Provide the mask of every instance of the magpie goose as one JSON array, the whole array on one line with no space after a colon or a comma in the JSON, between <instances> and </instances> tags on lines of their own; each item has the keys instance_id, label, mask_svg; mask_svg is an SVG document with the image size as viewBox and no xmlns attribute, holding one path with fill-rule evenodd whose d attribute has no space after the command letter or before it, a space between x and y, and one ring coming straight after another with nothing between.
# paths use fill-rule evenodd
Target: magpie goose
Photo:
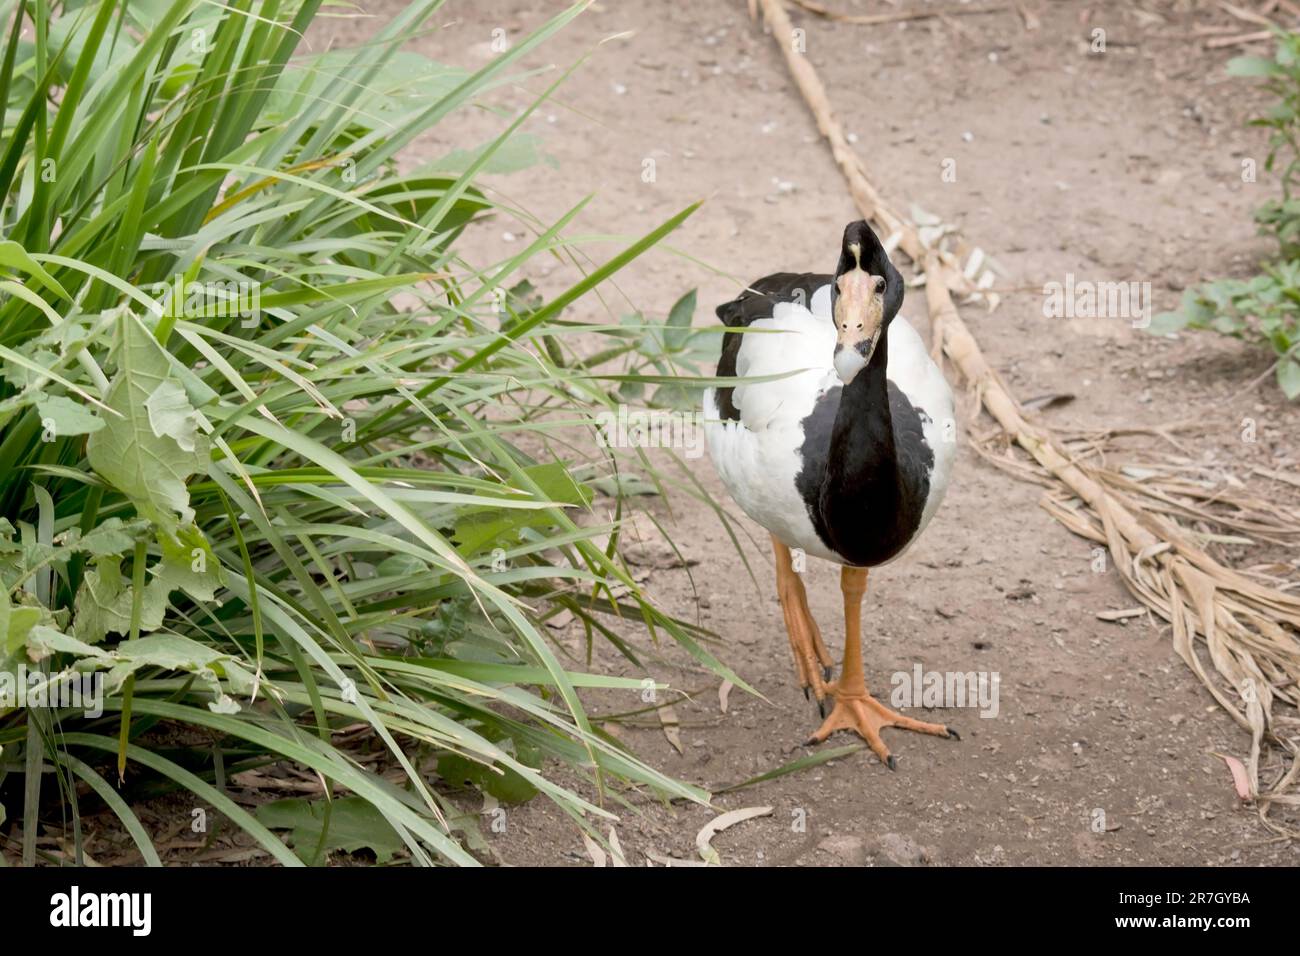
<instances>
[{"instance_id":1,"label":"magpie goose","mask_svg":"<svg viewBox=\"0 0 1300 956\"><path fill-rule=\"evenodd\" d=\"M897 765L880 736L881 728L894 727L956 739L955 730L898 714L868 695L861 654L861 608L869 568L895 560L914 542L937 510L948 483L956 450L953 394L917 332L899 315L905 283L866 221L846 226L835 275L780 273L762 278L716 311L729 330L724 336L717 377L783 377L708 389L704 397L705 429L711 456L726 488L743 511L770 532L775 552L778 592L798 678L806 696L814 694L824 720L809 742L821 742L837 730L856 730L891 770ZM812 617L793 549L840 564L845 620L845 649L840 678L832 682L831 658Z\"/></svg>"}]
</instances>

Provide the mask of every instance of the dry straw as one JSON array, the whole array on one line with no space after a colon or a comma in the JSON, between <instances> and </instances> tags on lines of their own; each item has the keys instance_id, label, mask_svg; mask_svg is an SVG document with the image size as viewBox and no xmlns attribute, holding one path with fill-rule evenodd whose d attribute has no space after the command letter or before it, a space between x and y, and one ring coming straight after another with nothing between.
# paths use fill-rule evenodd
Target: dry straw
<instances>
[{"instance_id":1,"label":"dry straw","mask_svg":"<svg viewBox=\"0 0 1300 956\"><path fill-rule=\"evenodd\" d=\"M1131 594L1172 626L1173 648L1219 703L1250 735L1250 751L1245 763L1249 793L1266 825L1283 837L1300 838L1300 831L1268 816L1273 806L1300 807L1300 597L1288 592L1296 585L1272 573L1292 569L1275 567L1238 569L1223 565L1207 552L1207 545L1265 541L1292 546L1300 539L1300 513L1289 513L1234 486L1214 488L1187 462L1115 470L1106 466L1099 447L1114 433L1103 429L1071 444L1044 425L1026 420L1023 408L987 361L952 300L953 292L987 301L968 264L965 273L944 240L904 219L885 204L848 142L814 67L792 44L793 28L780 0L748 0L752 18L759 4L795 81L828 144L860 212L924 273L936 355L942 350L964 378L977 402L999 426L974 444L980 453L1015 475L1048 486L1042 505L1068 529L1105 547ZM1012 456L1013 444L1029 454L1029 459Z\"/></svg>"}]
</instances>

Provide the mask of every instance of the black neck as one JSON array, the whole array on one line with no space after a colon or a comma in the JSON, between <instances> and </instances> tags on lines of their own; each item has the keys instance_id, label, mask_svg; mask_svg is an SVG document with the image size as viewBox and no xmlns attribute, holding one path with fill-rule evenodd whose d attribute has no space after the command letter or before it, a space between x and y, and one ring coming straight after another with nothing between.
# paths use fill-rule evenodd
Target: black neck
<instances>
[{"instance_id":1,"label":"black neck","mask_svg":"<svg viewBox=\"0 0 1300 956\"><path fill-rule=\"evenodd\" d=\"M888 546L892 536L886 532L895 518L904 519L900 481L886 374L888 355L888 324L881 328L879 340L868 364L842 392L830 442L829 462L833 463L826 471L819 500L823 524L836 550L855 563L872 564L884 559L879 552Z\"/></svg>"},{"instance_id":2,"label":"black neck","mask_svg":"<svg viewBox=\"0 0 1300 956\"><path fill-rule=\"evenodd\" d=\"M887 388L888 330L882 326L878 342L866 367L843 390L831 438L831 459L838 464L826 480L845 482L855 487L864 481L877 482L882 476L881 472L892 472L894 461L894 435Z\"/></svg>"}]
</instances>

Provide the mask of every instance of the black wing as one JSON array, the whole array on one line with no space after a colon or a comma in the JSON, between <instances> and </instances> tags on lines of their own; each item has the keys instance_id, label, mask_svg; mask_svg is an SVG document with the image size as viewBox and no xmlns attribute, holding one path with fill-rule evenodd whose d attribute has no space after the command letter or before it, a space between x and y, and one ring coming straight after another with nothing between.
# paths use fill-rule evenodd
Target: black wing
<instances>
[{"instance_id":1,"label":"black wing","mask_svg":"<svg viewBox=\"0 0 1300 956\"><path fill-rule=\"evenodd\" d=\"M745 328L758 319L771 318L776 304L782 302L797 302L809 308L814 291L831 282L833 277L828 274L777 273L755 281L737 298L717 307L716 315L728 328ZM744 338L742 334L725 333L723 337L721 353L717 368L718 377L735 377L737 357ZM740 421L740 412L733 402L733 387L723 387L716 390L719 413L724 420Z\"/></svg>"}]
</instances>

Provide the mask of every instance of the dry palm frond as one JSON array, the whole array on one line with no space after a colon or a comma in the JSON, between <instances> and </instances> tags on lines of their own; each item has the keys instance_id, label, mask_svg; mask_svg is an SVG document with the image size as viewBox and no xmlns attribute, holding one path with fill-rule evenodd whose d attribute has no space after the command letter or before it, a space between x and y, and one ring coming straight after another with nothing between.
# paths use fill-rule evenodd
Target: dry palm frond
<instances>
[{"instance_id":1,"label":"dry palm frond","mask_svg":"<svg viewBox=\"0 0 1300 956\"><path fill-rule=\"evenodd\" d=\"M998 422L999 432L975 445L982 456L1017 475L1050 487L1042 504L1066 528L1105 547L1130 592L1171 626L1174 650L1251 739L1246 765L1251 795L1266 826L1285 836L1300 837L1300 833L1268 817L1272 805L1300 806L1300 647L1300 597L1260 576L1229 567L1212 557L1206 546L1225 529L1268 541L1294 543L1300 533L1300 518L1233 489L1215 491L1184 469L1157 469L1143 480L1105 466L1096 440L1071 449L1048 427L1028 421L1015 397L988 363L953 302L952 292L979 297L987 281L975 282L942 245L944 230L932 239L887 206L846 139L815 69L790 41L793 29L780 0L758 0L796 83L827 140L861 214L889 236L887 247L901 249L924 274L936 352L941 348L966 381L977 402ZM1290 768L1272 770L1270 783L1261 786L1260 769L1265 747L1276 752ZM1013 444L1032 458L1010 457Z\"/></svg>"}]
</instances>

